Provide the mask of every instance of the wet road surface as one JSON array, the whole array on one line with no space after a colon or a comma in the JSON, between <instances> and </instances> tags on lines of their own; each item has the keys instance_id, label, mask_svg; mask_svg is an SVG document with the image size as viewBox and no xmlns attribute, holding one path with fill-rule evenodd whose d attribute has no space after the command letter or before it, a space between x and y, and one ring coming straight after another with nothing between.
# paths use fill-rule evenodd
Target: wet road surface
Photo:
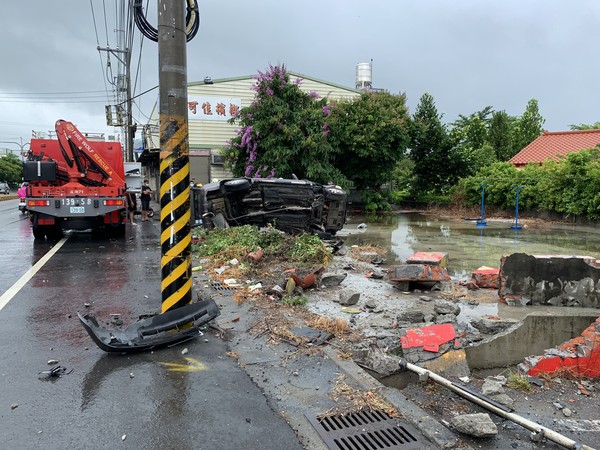
<instances>
[{"instance_id":1,"label":"wet road surface","mask_svg":"<svg viewBox=\"0 0 600 450\"><path fill-rule=\"evenodd\" d=\"M57 244L62 246L9 300L10 287L54 246L50 242L34 242L27 220L18 213L16 200L0 202L0 260L4 269L0 273L0 330L2 366L0 370L0 441L4 448L34 449L43 448L147 449L152 448L187 449L218 449L245 448L278 449L301 448L295 435L281 417L271 410L264 396L232 358L226 356L226 344L209 329L200 338L172 348L132 355L106 354L95 346L79 322L76 311L95 315L101 326L110 327L111 319L118 318L128 325L142 314L160 311L159 221L128 225L125 240L97 239L86 233L73 234ZM62 376L50 378L42 373L58 364L67 370Z\"/></svg>"}]
</instances>

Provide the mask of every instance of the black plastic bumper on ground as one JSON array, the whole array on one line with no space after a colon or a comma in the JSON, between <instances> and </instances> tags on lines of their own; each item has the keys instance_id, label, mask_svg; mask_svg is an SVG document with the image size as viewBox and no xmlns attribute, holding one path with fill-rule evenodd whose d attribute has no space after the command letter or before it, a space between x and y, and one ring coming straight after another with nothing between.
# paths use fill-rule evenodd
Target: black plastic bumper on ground
<instances>
[{"instance_id":1,"label":"black plastic bumper on ground","mask_svg":"<svg viewBox=\"0 0 600 450\"><path fill-rule=\"evenodd\" d=\"M220 311L214 300L210 299L194 303L133 323L123 330L115 329L109 330L99 326L94 316L78 314L80 320L89 335L102 350L113 353L128 353L145 351L176 344L200 336L199 327L217 317Z\"/></svg>"}]
</instances>

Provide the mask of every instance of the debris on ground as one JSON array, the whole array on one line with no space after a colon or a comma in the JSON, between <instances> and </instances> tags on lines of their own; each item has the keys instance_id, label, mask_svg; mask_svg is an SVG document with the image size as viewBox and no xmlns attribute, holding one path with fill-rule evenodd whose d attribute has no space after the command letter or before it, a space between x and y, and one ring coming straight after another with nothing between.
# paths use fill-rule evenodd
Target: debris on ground
<instances>
[{"instance_id":1,"label":"debris on ground","mask_svg":"<svg viewBox=\"0 0 600 450\"><path fill-rule=\"evenodd\" d=\"M53 367L49 370L39 372L39 374L44 376L45 379L58 378L66 374L69 374L73 372L73 370L68 370L66 367L58 365L54 367Z\"/></svg>"},{"instance_id":2,"label":"debris on ground","mask_svg":"<svg viewBox=\"0 0 600 450\"><path fill-rule=\"evenodd\" d=\"M487 413L477 413L475 414L471 414L459 415L452 418L450 422L453 428L454 428L461 433L480 438L485 438L492 437L498 434L498 430L496 425Z\"/></svg>"}]
</instances>

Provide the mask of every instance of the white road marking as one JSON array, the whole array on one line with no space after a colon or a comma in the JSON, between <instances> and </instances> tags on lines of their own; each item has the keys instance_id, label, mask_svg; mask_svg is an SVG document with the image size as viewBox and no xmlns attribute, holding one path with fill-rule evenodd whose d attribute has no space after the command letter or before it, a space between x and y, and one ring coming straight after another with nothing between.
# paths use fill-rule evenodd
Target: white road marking
<instances>
[{"instance_id":1,"label":"white road marking","mask_svg":"<svg viewBox=\"0 0 600 450\"><path fill-rule=\"evenodd\" d=\"M69 236L66 236L58 242L33 266L16 281L0 298L0 312L8 303L22 288L49 260L64 244L67 240Z\"/></svg>"}]
</instances>

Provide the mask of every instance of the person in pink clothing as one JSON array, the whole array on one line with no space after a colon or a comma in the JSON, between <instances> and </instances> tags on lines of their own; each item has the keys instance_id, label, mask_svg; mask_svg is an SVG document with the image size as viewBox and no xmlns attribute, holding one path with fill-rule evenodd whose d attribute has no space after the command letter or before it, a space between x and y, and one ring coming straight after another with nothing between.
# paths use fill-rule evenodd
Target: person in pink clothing
<instances>
[{"instance_id":1,"label":"person in pink clothing","mask_svg":"<svg viewBox=\"0 0 600 450\"><path fill-rule=\"evenodd\" d=\"M28 186L24 183L22 183L21 187L17 190L17 194L20 199L24 199L26 196L26 186Z\"/></svg>"}]
</instances>

